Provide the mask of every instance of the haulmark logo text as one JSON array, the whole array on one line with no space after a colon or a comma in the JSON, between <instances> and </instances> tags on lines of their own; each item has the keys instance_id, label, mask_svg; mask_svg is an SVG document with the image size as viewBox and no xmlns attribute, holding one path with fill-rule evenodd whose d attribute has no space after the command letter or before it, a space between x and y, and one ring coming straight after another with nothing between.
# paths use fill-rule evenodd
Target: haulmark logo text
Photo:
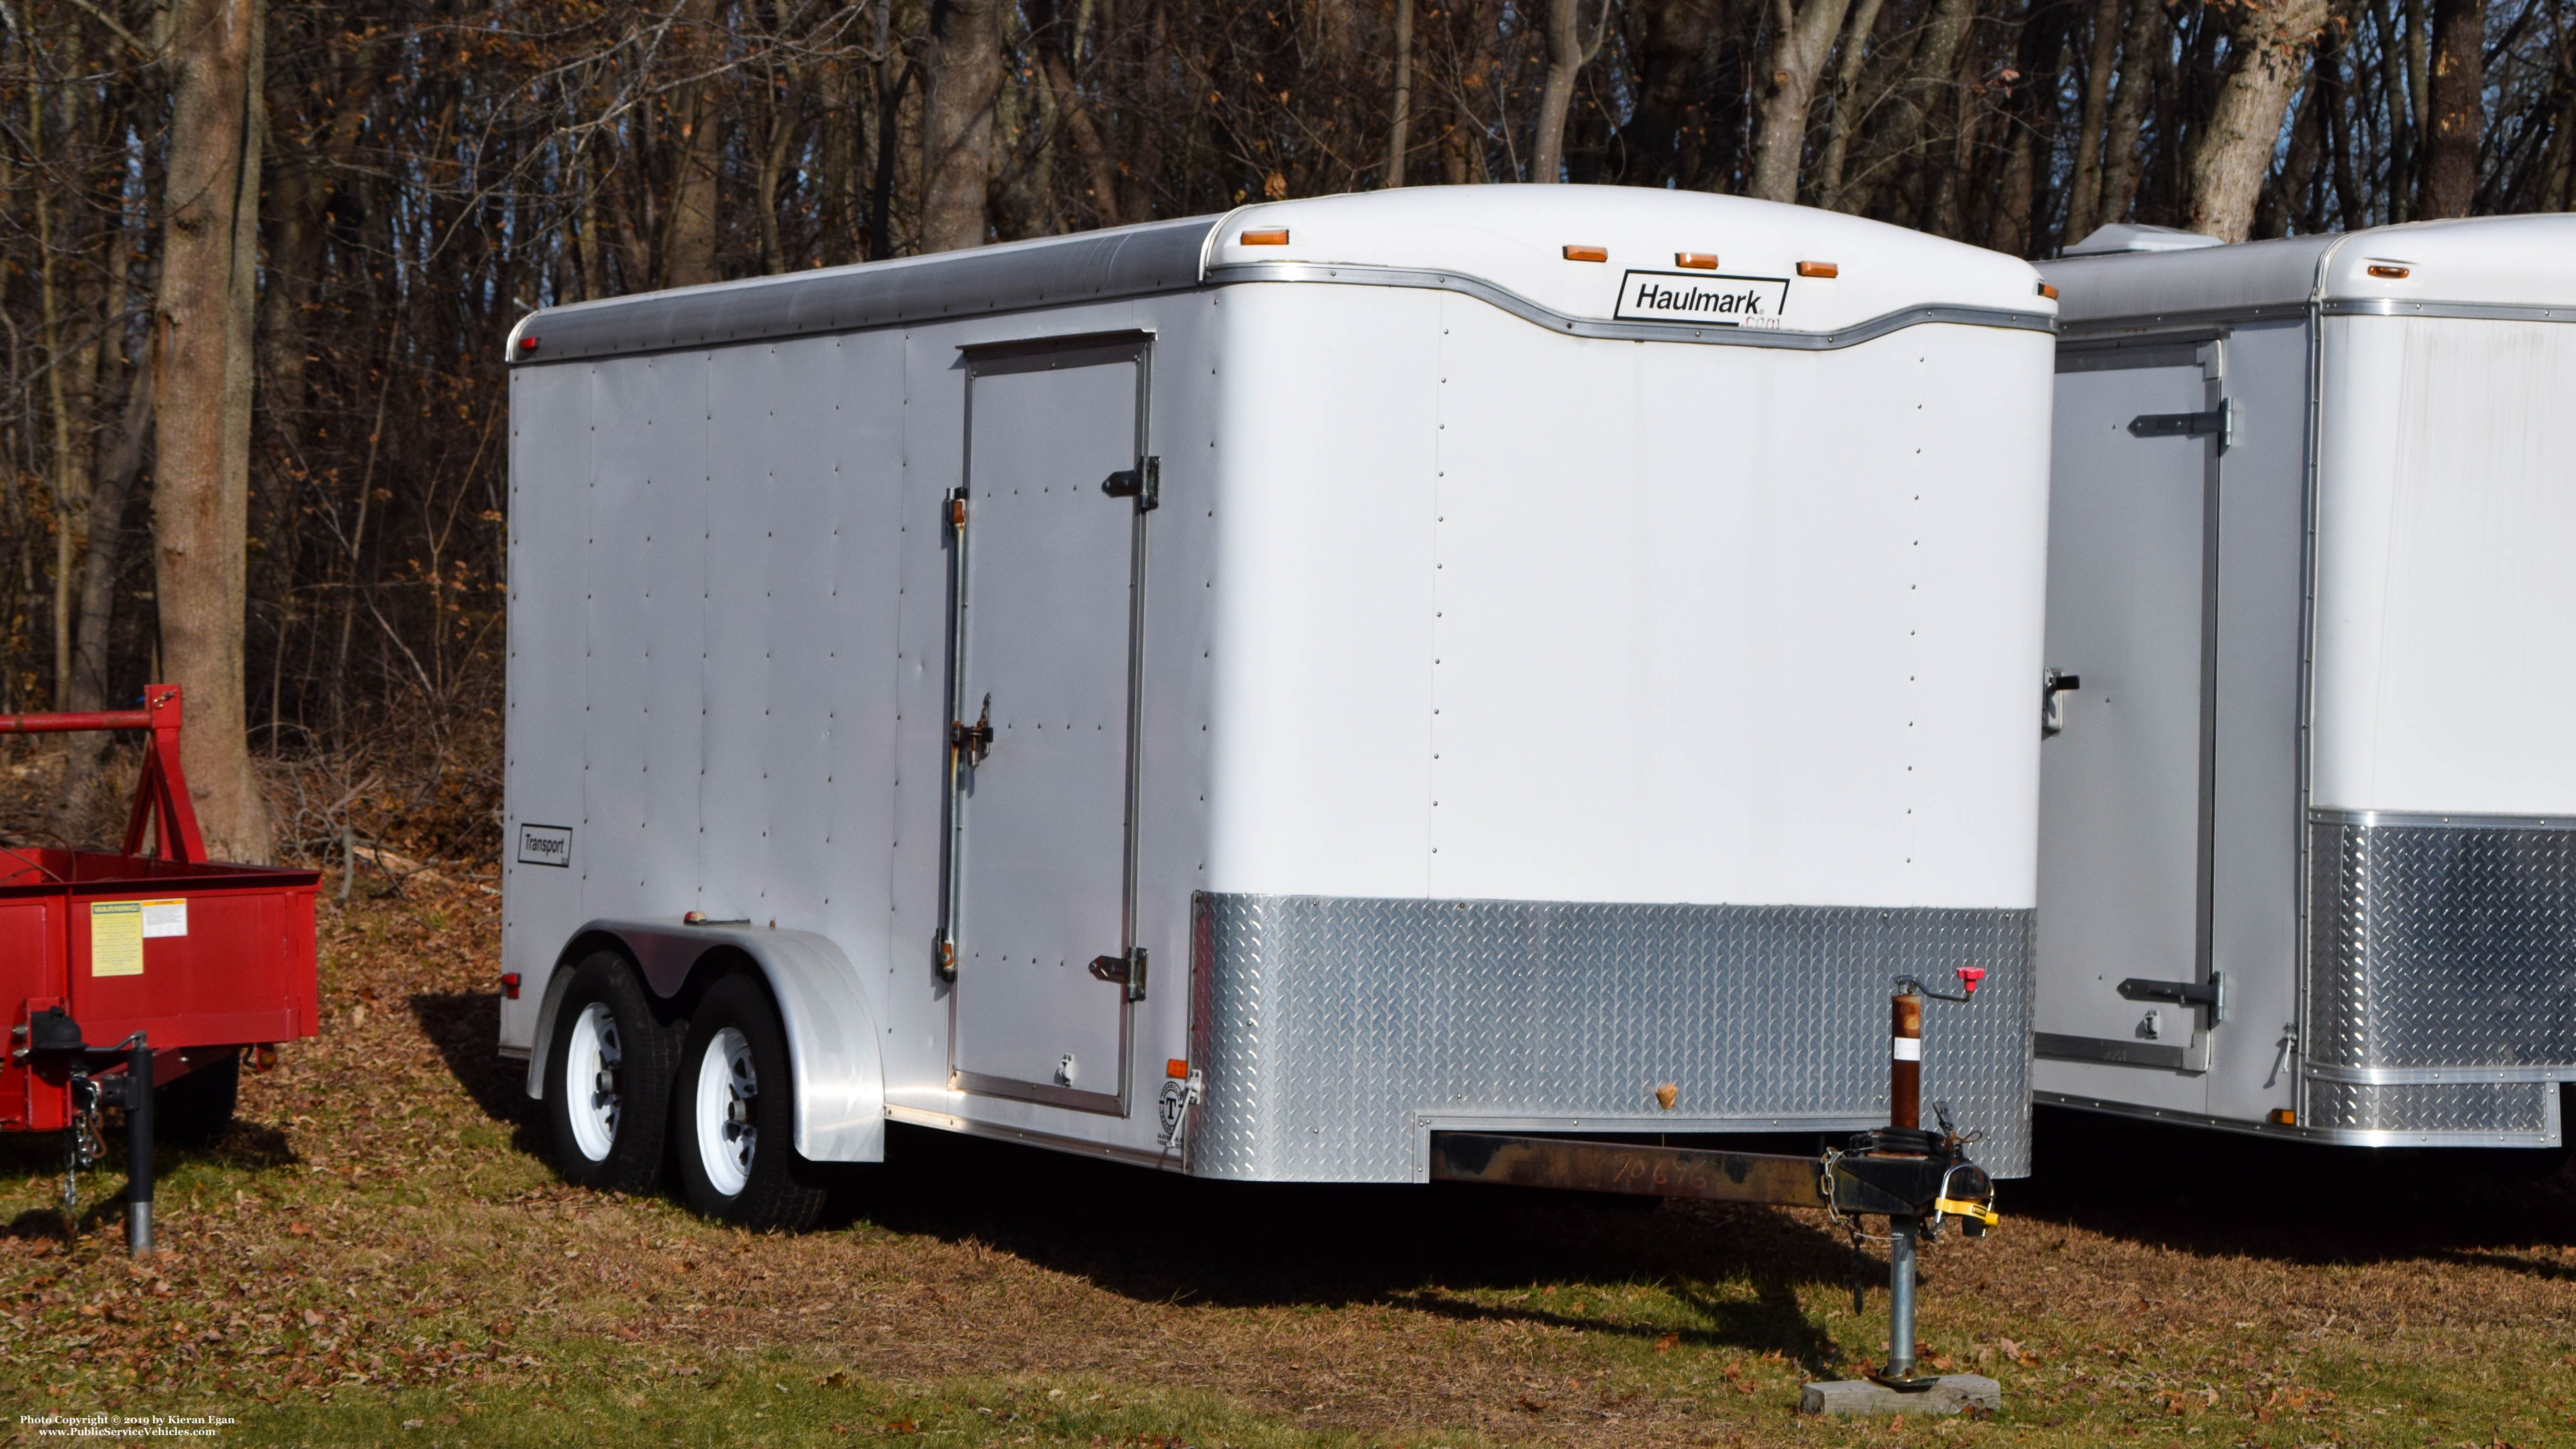
<instances>
[{"instance_id":1,"label":"haulmark logo text","mask_svg":"<svg viewBox=\"0 0 2576 1449\"><path fill-rule=\"evenodd\" d=\"M1625 320L1693 321L1720 325L1776 327L1786 304L1788 279L1701 274L1630 271L1625 274L1615 317Z\"/></svg>"}]
</instances>

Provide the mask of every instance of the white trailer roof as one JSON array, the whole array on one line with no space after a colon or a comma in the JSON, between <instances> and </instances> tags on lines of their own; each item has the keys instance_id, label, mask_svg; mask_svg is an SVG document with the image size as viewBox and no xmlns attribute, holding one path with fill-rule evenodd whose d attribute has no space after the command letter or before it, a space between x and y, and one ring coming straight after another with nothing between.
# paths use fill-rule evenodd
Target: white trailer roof
<instances>
[{"instance_id":1,"label":"white trailer roof","mask_svg":"<svg viewBox=\"0 0 2576 1449\"><path fill-rule=\"evenodd\" d=\"M875 327L1250 281L1310 281L1440 288L1469 292L1538 324L1575 335L1813 348L1846 346L1914 322L1943 321L2048 330L2055 312L2030 265L2013 257L1839 213L1711 194L1622 187L1500 185L1424 187L1251 205L1226 214L583 303L530 314L511 333L509 360L530 363Z\"/></svg>"},{"instance_id":2,"label":"white trailer roof","mask_svg":"<svg viewBox=\"0 0 2576 1449\"><path fill-rule=\"evenodd\" d=\"M2116 321L2184 320L2196 315L2237 316L2318 306L2328 311L2400 315L2530 315L2533 320L2576 320L2576 215L2550 214L2435 221L2227 246L2075 256L2041 264L2041 274L2060 290L2060 319L2069 326Z\"/></svg>"}]
</instances>

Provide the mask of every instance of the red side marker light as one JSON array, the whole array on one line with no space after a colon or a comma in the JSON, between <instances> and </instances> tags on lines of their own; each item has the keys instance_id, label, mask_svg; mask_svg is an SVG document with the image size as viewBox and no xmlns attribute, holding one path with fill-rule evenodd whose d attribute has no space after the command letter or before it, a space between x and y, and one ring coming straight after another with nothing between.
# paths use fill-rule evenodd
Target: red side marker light
<instances>
[{"instance_id":1,"label":"red side marker light","mask_svg":"<svg viewBox=\"0 0 2576 1449\"><path fill-rule=\"evenodd\" d=\"M1960 967L1956 973L1963 983L1964 993L1972 996L1978 988L1986 972L1984 968L1972 967Z\"/></svg>"},{"instance_id":2,"label":"red side marker light","mask_svg":"<svg viewBox=\"0 0 2576 1449\"><path fill-rule=\"evenodd\" d=\"M278 1053L274 1044L258 1044L251 1048L249 1054L249 1064L255 1072L265 1073L274 1069L278 1063Z\"/></svg>"},{"instance_id":3,"label":"red side marker light","mask_svg":"<svg viewBox=\"0 0 2576 1449\"><path fill-rule=\"evenodd\" d=\"M539 338L534 335L528 335L519 339L518 347L521 352L533 352L539 346Z\"/></svg>"},{"instance_id":4,"label":"red side marker light","mask_svg":"<svg viewBox=\"0 0 2576 1449\"><path fill-rule=\"evenodd\" d=\"M520 972L503 973L500 979L504 1000L518 1000L520 996L522 978Z\"/></svg>"}]
</instances>

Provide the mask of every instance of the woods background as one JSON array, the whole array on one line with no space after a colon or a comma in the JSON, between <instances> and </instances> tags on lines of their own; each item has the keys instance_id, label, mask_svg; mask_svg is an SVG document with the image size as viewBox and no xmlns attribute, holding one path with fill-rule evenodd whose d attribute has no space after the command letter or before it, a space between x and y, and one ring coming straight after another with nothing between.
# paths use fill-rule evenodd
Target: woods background
<instances>
[{"instance_id":1,"label":"woods background","mask_svg":"<svg viewBox=\"0 0 2576 1449\"><path fill-rule=\"evenodd\" d=\"M189 686L189 771L218 853L322 855L389 832L418 854L488 859L496 833L504 552L503 336L526 309L587 298L1220 210L1250 200L1391 186L1556 180L1735 192L1834 208L2036 257L2119 219L2258 238L2457 214L2568 209L2576 150L2576 41L2566 0L911 0L839 6L812 0L475 0L258 5L251 0L0 0L0 711L127 705L151 677ZM56 818L11 829L76 833L104 778L94 735L58 757Z\"/></svg>"}]
</instances>

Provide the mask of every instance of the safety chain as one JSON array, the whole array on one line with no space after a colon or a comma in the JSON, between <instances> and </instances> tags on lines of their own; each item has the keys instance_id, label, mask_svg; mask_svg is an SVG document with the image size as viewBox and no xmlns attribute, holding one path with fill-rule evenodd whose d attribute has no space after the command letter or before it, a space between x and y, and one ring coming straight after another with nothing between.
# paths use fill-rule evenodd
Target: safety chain
<instances>
[{"instance_id":1,"label":"safety chain","mask_svg":"<svg viewBox=\"0 0 2576 1449\"><path fill-rule=\"evenodd\" d=\"M75 1073L69 1082L71 1118L64 1133L64 1167L61 1193L62 1213L68 1230L77 1234L78 1174L99 1164L105 1153L100 1130L102 1093L98 1082L83 1073Z\"/></svg>"}]
</instances>

